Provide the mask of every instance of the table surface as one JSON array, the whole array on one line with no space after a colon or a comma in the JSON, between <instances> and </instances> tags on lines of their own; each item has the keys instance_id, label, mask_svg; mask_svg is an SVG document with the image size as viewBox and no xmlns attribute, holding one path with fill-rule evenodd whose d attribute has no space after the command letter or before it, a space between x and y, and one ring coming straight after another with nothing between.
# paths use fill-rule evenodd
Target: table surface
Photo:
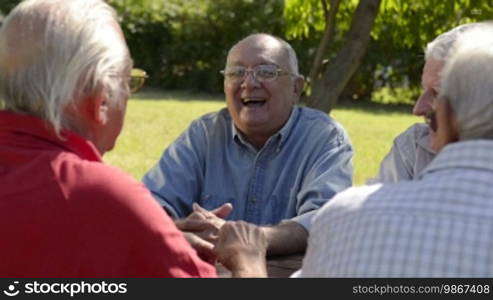
<instances>
[{"instance_id":1,"label":"table surface","mask_svg":"<svg viewBox=\"0 0 493 300\"><path fill-rule=\"evenodd\" d=\"M298 254L272 256L267 257L267 270L269 278L286 278L301 268L304 254L300 253ZM216 265L216 269L218 277L223 278L231 278L231 272L225 268L222 264L218 263Z\"/></svg>"}]
</instances>

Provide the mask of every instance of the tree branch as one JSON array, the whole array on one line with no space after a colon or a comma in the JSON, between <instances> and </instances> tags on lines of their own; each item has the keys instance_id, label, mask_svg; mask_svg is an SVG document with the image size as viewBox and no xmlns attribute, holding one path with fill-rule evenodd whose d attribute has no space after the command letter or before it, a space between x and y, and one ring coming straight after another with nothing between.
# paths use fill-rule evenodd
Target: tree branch
<instances>
[{"instance_id":1,"label":"tree branch","mask_svg":"<svg viewBox=\"0 0 493 300\"><path fill-rule=\"evenodd\" d=\"M345 86L359 66L364 55L370 39L370 33L379 10L381 0L360 0L352 19L351 27L343 45L325 71L321 80L315 81L312 87L312 93L309 105L318 109L329 112L335 104L340 94Z\"/></svg>"},{"instance_id":2,"label":"tree branch","mask_svg":"<svg viewBox=\"0 0 493 300\"><path fill-rule=\"evenodd\" d=\"M337 14L341 0L331 0L330 6L330 10L327 10L327 4L326 0L321 0L324 11L326 17L325 22L325 30L321 41L317 49L313 63L310 71L309 78L312 86L320 79L323 61L333 40L334 35L335 31L335 18Z\"/></svg>"}]
</instances>

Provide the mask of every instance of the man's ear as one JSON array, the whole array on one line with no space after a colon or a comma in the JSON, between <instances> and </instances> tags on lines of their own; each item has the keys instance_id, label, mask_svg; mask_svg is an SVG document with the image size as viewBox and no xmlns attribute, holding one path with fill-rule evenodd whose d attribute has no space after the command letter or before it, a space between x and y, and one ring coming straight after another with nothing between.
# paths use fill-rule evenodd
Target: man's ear
<instances>
[{"instance_id":1,"label":"man's ear","mask_svg":"<svg viewBox=\"0 0 493 300\"><path fill-rule=\"evenodd\" d=\"M299 76L297 77L296 77L294 85L294 92L297 96L298 98L301 97L302 94L304 89L304 78L303 76Z\"/></svg>"},{"instance_id":2,"label":"man's ear","mask_svg":"<svg viewBox=\"0 0 493 300\"><path fill-rule=\"evenodd\" d=\"M100 94L89 99L90 113L92 119L98 124L103 125L107 123L108 119L108 102L106 98L101 94Z\"/></svg>"}]
</instances>

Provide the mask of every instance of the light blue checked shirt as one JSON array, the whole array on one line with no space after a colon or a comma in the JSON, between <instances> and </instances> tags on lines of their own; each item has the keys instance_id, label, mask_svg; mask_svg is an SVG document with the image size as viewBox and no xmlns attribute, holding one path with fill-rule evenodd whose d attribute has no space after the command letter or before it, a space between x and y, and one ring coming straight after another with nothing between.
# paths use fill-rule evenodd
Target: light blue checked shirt
<instances>
[{"instance_id":1,"label":"light blue checked shirt","mask_svg":"<svg viewBox=\"0 0 493 300\"><path fill-rule=\"evenodd\" d=\"M309 229L314 212L338 192L352 185L352 147L344 130L339 124L324 113L313 109L295 107L286 123L280 131L271 137L259 151L249 144L236 129L226 108L214 113L208 114L194 121L186 131L172 144L165 150L159 162L144 176L143 181L158 201L173 217L184 217L192 213L192 202L197 202L205 208L211 210L227 202L233 204L233 210L228 220L243 220L256 224L276 224L285 219L292 219Z\"/></svg>"},{"instance_id":2,"label":"light blue checked shirt","mask_svg":"<svg viewBox=\"0 0 493 300\"><path fill-rule=\"evenodd\" d=\"M309 238L309 243L302 269L296 276L309 277L493 277L493 140L476 140L450 144L441 151L416 181L402 181L397 184L363 186L349 189L339 194L323 207L315 216Z\"/></svg>"}]
</instances>

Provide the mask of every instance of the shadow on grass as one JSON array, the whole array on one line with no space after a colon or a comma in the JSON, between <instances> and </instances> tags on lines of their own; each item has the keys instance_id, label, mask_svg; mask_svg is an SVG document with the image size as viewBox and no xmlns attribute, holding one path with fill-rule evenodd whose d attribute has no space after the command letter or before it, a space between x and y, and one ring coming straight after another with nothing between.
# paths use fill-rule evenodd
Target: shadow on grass
<instances>
[{"instance_id":1,"label":"shadow on grass","mask_svg":"<svg viewBox=\"0 0 493 300\"><path fill-rule=\"evenodd\" d=\"M154 88L146 88L131 97L134 100L170 101L179 101L188 102L205 101L224 102L224 94L215 94L194 92L186 90L166 90ZM384 104L372 102L344 100L346 101L339 101L336 106L337 109L343 109L347 110L360 111L373 114L411 114L413 106L408 104Z\"/></svg>"}]
</instances>

